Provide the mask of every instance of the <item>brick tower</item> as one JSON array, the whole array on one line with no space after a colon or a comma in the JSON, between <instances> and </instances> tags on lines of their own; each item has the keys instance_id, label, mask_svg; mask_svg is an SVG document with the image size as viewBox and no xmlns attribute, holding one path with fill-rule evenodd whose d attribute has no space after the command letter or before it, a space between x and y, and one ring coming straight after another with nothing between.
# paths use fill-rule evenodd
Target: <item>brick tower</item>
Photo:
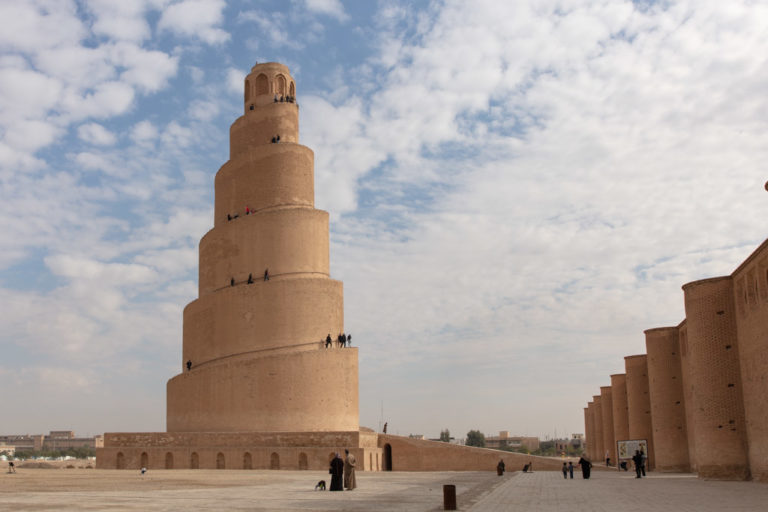
<instances>
[{"instance_id":1,"label":"brick tower","mask_svg":"<svg viewBox=\"0 0 768 512\"><path fill-rule=\"evenodd\" d=\"M314 208L314 156L312 150L299 144L299 116L295 84L286 66L275 62L255 65L245 80L244 113L230 127L230 158L216 174L214 226L199 242L199 297L184 309L182 372L167 382L167 428L169 432L284 431L358 431L358 349L340 348L336 336L343 331L343 283L329 278L329 213ZM326 349L325 339L329 334L334 342Z\"/></svg>"}]
</instances>

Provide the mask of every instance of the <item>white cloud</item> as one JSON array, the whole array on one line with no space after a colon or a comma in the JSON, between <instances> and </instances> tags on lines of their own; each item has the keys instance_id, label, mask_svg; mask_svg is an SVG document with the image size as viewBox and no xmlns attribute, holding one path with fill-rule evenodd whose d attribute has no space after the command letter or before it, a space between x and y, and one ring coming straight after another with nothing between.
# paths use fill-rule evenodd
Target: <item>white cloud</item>
<instances>
[{"instance_id":1,"label":"white cloud","mask_svg":"<svg viewBox=\"0 0 768 512\"><path fill-rule=\"evenodd\" d=\"M346 13L340 0L305 0L306 8L310 11L331 16L342 22L346 21L349 17Z\"/></svg>"},{"instance_id":2,"label":"white cloud","mask_svg":"<svg viewBox=\"0 0 768 512\"><path fill-rule=\"evenodd\" d=\"M82 140L91 144L106 146L113 145L116 141L115 135L101 125L96 123L87 123L78 127L78 137Z\"/></svg>"},{"instance_id":3,"label":"white cloud","mask_svg":"<svg viewBox=\"0 0 768 512\"><path fill-rule=\"evenodd\" d=\"M106 118L127 112L133 102L135 95L134 89L127 84L117 81L109 81L96 85L94 89L83 96L74 90L65 90L60 104L71 113L72 120L90 117L101 119Z\"/></svg>"},{"instance_id":4,"label":"white cloud","mask_svg":"<svg viewBox=\"0 0 768 512\"><path fill-rule=\"evenodd\" d=\"M242 96L244 91L244 79L247 73L235 68L228 68L226 76L226 81L227 89L230 93L234 94L238 94Z\"/></svg>"},{"instance_id":5,"label":"white cloud","mask_svg":"<svg viewBox=\"0 0 768 512\"><path fill-rule=\"evenodd\" d=\"M62 83L36 71L14 67L5 67L0 70L0 122L9 122L20 118L23 119L40 111L44 112L56 105L57 100L61 93Z\"/></svg>"},{"instance_id":6,"label":"white cloud","mask_svg":"<svg viewBox=\"0 0 768 512\"><path fill-rule=\"evenodd\" d=\"M95 19L91 30L96 34L119 40L126 40L140 43L151 35L150 27L144 16L147 8L146 2L139 0L133 0L129 2L116 2L109 0L87 0L87 7L94 13Z\"/></svg>"},{"instance_id":7,"label":"white cloud","mask_svg":"<svg viewBox=\"0 0 768 512\"><path fill-rule=\"evenodd\" d=\"M293 33L289 27L289 20L287 16L278 12L268 12L256 10L250 10L238 13L238 21L242 23L251 22L255 24L259 39L266 37L272 46L278 48L283 48L300 49L304 47L304 34L300 33ZM255 51L258 46L258 41L254 40L249 40L249 45L252 51Z\"/></svg>"},{"instance_id":8,"label":"white cloud","mask_svg":"<svg viewBox=\"0 0 768 512\"><path fill-rule=\"evenodd\" d=\"M144 92L155 92L166 87L169 79L176 75L178 67L178 57L169 55L160 51L148 51L134 45L122 43L111 49L115 65L127 68L120 75L125 82L136 86Z\"/></svg>"},{"instance_id":9,"label":"white cloud","mask_svg":"<svg viewBox=\"0 0 768 512\"><path fill-rule=\"evenodd\" d=\"M74 161L81 167L79 168L90 171L100 171L112 176L116 176L120 174L121 168L113 162L106 155L90 152L81 152L75 155Z\"/></svg>"},{"instance_id":10,"label":"white cloud","mask_svg":"<svg viewBox=\"0 0 768 512\"><path fill-rule=\"evenodd\" d=\"M141 144L154 142L158 136L158 130L150 121L144 120L134 125L131 131L131 138L137 143Z\"/></svg>"},{"instance_id":11,"label":"white cloud","mask_svg":"<svg viewBox=\"0 0 768 512\"><path fill-rule=\"evenodd\" d=\"M190 105L188 109L188 113L191 118L200 121L210 121L216 117L219 113L219 106L215 101L201 100L195 100Z\"/></svg>"},{"instance_id":12,"label":"white cloud","mask_svg":"<svg viewBox=\"0 0 768 512\"><path fill-rule=\"evenodd\" d=\"M0 5L0 49L6 51L28 51L32 52L42 49L77 44L87 33L83 24L77 16L77 4L71 0L50 1L42 0L31 0L23 2L3 1Z\"/></svg>"},{"instance_id":13,"label":"white cloud","mask_svg":"<svg viewBox=\"0 0 768 512\"><path fill-rule=\"evenodd\" d=\"M162 142L166 145L176 149L188 147L192 142L194 134L190 128L181 125L175 121L171 121L166 127L161 136Z\"/></svg>"},{"instance_id":14,"label":"white cloud","mask_svg":"<svg viewBox=\"0 0 768 512\"><path fill-rule=\"evenodd\" d=\"M4 139L7 144L19 150L29 152L33 152L40 148L47 146L55 139L59 131L54 125L43 121L24 120L15 122L7 126Z\"/></svg>"},{"instance_id":15,"label":"white cloud","mask_svg":"<svg viewBox=\"0 0 768 512\"><path fill-rule=\"evenodd\" d=\"M167 30L181 36L197 38L209 44L220 44L230 40L230 35L218 26L223 22L223 11L225 4L223 0L184 0L166 7L158 23L159 30Z\"/></svg>"}]
</instances>

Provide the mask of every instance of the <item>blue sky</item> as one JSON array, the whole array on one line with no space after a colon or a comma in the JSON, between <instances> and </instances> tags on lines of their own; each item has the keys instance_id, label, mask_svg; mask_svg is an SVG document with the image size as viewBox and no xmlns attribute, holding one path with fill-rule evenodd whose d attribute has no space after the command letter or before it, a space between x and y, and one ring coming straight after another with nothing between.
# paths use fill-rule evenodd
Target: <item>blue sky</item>
<instances>
[{"instance_id":1,"label":"blue sky","mask_svg":"<svg viewBox=\"0 0 768 512\"><path fill-rule=\"evenodd\" d=\"M298 0L279 2L204 0L0 1L0 374L4 388L2 433L152 431L165 429L165 382L180 370L182 308L197 295L197 243L212 226L213 176L228 157L228 127L242 112L242 80L255 61L279 61L291 67L301 108L301 142L315 151L316 206L331 213L331 274L345 284L345 327L360 348L360 424L378 429L383 415L393 433L437 436L444 427L459 437L469 430L548 436L583 432L583 406L612 373L623 372L623 356L645 352L643 329L677 324L684 317L681 286L688 281L730 273L766 237L768 160L768 5L752 2L519 1L433 2Z\"/></svg>"}]
</instances>

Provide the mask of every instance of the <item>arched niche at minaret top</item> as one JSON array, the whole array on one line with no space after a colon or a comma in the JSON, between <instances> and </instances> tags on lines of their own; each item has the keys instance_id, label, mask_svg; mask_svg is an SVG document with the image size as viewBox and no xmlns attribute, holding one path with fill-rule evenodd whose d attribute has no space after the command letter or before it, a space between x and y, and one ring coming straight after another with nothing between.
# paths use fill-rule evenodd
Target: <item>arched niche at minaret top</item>
<instances>
[{"instance_id":1,"label":"arched niche at minaret top","mask_svg":"<svg viewBox=\"0 0 768 512\"><path fill-rule=\"evenodd\" d=\"M280 63L270 62L255 65L245 79L244 88L244 111L274 102L275 96L284 98L295 97L295 81L291 76L288 68Z\"/></svg>"}]
</instances>

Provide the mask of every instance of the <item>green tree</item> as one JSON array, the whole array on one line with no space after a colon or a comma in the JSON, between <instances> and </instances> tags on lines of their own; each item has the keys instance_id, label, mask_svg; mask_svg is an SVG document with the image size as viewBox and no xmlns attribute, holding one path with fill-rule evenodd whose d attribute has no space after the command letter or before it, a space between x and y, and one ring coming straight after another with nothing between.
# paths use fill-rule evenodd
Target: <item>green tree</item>
<instances>
[{"instance_id":1,"label":"green tree","mask_svg":"<svg viewBox=\"0 0 768 512\"><path fill-rule=\"evenodd\" d=\"M448 429L444 429L446 430L441 430L440 435L440 441L446 442L450 442L450 433Z\"/></svg>"},{"instance_id":2,"label":"green tree","mask_svg":"<svg viewBox=\"0 0 768 512\"><path fill-rule=\"evenodd\" d=\"M475 430L470 430L466 436L466 445L468 446L485 447L485 438L484 434L479 431Z\"/></svg>"}]
</instances>

